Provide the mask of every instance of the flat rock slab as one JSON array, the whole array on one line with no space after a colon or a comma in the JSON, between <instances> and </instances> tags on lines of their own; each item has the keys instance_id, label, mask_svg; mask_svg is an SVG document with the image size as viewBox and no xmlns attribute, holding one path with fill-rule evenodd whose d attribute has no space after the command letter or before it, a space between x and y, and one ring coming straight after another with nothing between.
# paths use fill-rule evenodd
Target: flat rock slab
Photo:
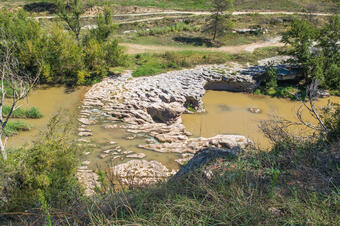
<instances>
[{"instance_id":1,"label":"flat rock slab","mask_svg":"<svg viewBox=\"0 0 340 226\"><path fill-rule=\"evenodd\" d=\"M125 163L121 164L111 168L112 173L117 177L125 184L131 184L138 185L154 183L164 179L176 173L175 171L169 171L165 166L160 163L156 161L136 160L132 160Z\"/></svg>"}]
</instances>

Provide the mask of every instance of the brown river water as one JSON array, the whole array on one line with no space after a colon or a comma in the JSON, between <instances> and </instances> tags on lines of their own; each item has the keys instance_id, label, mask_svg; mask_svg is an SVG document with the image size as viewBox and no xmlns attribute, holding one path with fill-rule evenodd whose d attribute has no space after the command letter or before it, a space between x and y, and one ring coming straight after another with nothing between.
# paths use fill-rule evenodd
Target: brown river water
<instances>
[{"instance_id":1,"label":"brown river water","mask_svg":"<svg viewBox=\"0 0 340 226\"><path fill-rule=\"evenodd\" d=\"M297 121L296 112L301 103L292 101L285 99L274 98L266 96L259 96L242 93L238 93L219 91L207 91L203 99L204 105L206 112L202 113L182 115L183 123L187 129L195 136L211 137L220 134L240 134L249 137L258 145L262 147L270 147L270 142L266 139L258 128L260 120L270 119L271 115L277 115L293 121ZM17 147L31 142L38 137L39 131L45 128L50 118L60 110L65 109L72 113L77 113L84 95L88 88L80 87L74 90L70 90L62 86L55 87L41 87L32 92L28 99L21 104L24 109L33 106L39 108L44 117L40 119L34 119L24 120L33 126L33 130L26 132L22 132L10 138L8 142L8 147ZM90 168L92 169L105 168L111 164L116 164L128 161L129 159L123 157L114 161L99 157L105 150L110 149L110 142L114 140L122 149L145 154L145 160L157 160L170 169L176 169L180 166L174 161L179 157L174 153L160 153L142 149L136 146L146 143L146 138L151 139L147 135L139 134L133 141L125 138L131 135L123 129L115 128L109 129L104 126L113 122L107 122L103 121L98 124L89 127L93 132L94 136L87 138L97 146L91 149L91 153L85 158L91 161ZM340 103L340 97L332 97L319 100L317 106L326 106L329 100ZM248 111L248 108L257 108L261 109L261 113L255 114ZM310 120L312 117L306 114L306 119Z\"/></svg>"},{"instance_id":2,"label":"brown river water","mask_svg":"<svg viewBox=\"0 0 340 226\"><path fill-rule=\"evenodd\" d=\"M10 137L8 141L8 147L18 147L25 144L29 144L31 142L36 139L40 131L45 128L51 118L60 110L66 110L71 113L76 113L76 112L80 106L83 96L86 92L88 88L84 87L78 87L74 89L70 89L63 86L42 86L32 91L29 97L20 103L21 106L24 110L33 106L38 108L44 117L40 119L12 119L12 121L24 121L31 125L32 129L29 131L21 132L17 135Z\"/></svg>"},{"instance_id":3,"label":"brown river water","mask_svg":"<svg viewBox=\"0 0 340 226\"><path fill-rule=\"evenodd\" d=\"M183 123L187 129L189 131L195 136L211 137L220 134L234 134L243 135L253 140L255 144L263 148L269 148L270 144L258 127L261 120L266 120L271 119L273 115L279 116L291 121L298 122L296 113L302 102L293 101L286 99L240 93L213 91L208 90L203 98L204 107L206 111L205 113L193 114L188 114L182 115ZM329 100L336 103L340 103L340 97L331 97L327 98L319 99L316 104L318 107L327 106ZM303 117L310 122L317 123L313 119L311 115L304 111ZM258 114L252 113L248 110L250 108L259 108L262 112Z\"/></svg>"}]
</instances>

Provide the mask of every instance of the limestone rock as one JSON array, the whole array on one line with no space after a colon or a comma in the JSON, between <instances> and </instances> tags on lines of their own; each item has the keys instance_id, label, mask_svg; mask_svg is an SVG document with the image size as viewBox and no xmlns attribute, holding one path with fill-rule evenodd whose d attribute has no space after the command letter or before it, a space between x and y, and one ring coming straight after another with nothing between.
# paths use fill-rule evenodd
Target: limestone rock
<instances>
[{"instance_id":1,"label":"limestone rock","mask_svg":"<svg viewBox=\"0 0 340 226\"><path fill-rule=\"evenodd\" d=\"M130 158L136 158L141 159L145 157L146 155L143 153L137 153L135 154L130 154L125 157Z\"/></svg>"},{"instance_id":2,"label":"limestone rock","mask_svg":"<svg viewBox=\"0 0 340 226\"><path fill-rule=\"evenodd\" d=\"M113 174L117 176L125 184L129 184L140 185L154 183L169 177L175 172L168 170L165 166L160 163L156 161L136 160L132 160L125 163L121 164L111 168Z\"/></svg>"}]
</instances>

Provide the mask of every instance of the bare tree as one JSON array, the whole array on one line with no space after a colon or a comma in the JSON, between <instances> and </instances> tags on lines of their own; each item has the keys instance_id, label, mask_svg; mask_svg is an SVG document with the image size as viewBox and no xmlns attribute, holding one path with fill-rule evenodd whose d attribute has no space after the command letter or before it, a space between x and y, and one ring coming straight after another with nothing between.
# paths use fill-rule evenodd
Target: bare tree
<instances>
[{"instance_id":1,"label":"bare tree","mask_svg":"<svg viewBox=\"0 0 340 226\"><path fill-rule=\"evenodd\" d=\"M306 14L305 16L308 21L314 24L318 23L317 22L317 18L313 13L317 12L318 10L318 4L313 1L309 1L305 7L304 12L305 10Z\"/></svg>"},{"instance_id":2,"label":"bare tree","mask_svg":"<svg viewBox=\"0 0 340 226\"><path fill-rule=\"evenodd\" d=\"M318 87L320 82L317 80L313 80L311 84L307 87L306 92L306 98L303 98L301 102L302 102L296 113L298 119L297 123L277 116L273 116L272 120L267 120L261 121L260 126L259 126L262 131L270 140L274 142L282 140L287 140L288 138L299 139L303 138L299 136L294 136L290 133L288 128L292 126L302 126L307 127L320 133L327 133L328 129L325 125L321 118L317 109L314 102L318 95L319 91ZM316 120L317 124L310 122L303 118L303 110L307 110L310 115Z\"/></svg>"},{"instance_id":3,"label":"bare tree","mask_svg":"<svg viewBox=\"0 0 340 226\"><path fill-rule=\"evenodd\" d=\"M312 129L317 130L323 132L327 132L327 129L314 105L314 101L317 97L319 92L318 85L319 87L320 81L318 80L313 80L310 86L307 87L306 92L309 104L309 107L304 99L303 98L302 102L303 103L299 108L297 112L297 116L301 124L306 126ZM303 106L308 110L312 117L316 119L318 121L318 125L314 125L311 123L306 122L302 117L302 112Z\"/></svg>"},{"instance_id":4,"label":"bare tree","mask_svg":"<svg viewBox=\"0 0 340 226\"><path fill-rule=\"evenodd\" d=\"M7 161L7 157L6 144L8 138L5 133L5 129L9 120L13 113L19 106L19 101L27 97L29 93L32 89L37 83L40 74L40 70L34 75L29 74L24 71L20 69L20 65L18 60L14 54L14 47L12 43L13 41L5 37L4 33L0 31L0 77L1 81L0 94L0 149L3 159ZM6 116L2 114L5 101L6 99L6 103L10 104L10 111Z\"/></svg>"}]
</instances>

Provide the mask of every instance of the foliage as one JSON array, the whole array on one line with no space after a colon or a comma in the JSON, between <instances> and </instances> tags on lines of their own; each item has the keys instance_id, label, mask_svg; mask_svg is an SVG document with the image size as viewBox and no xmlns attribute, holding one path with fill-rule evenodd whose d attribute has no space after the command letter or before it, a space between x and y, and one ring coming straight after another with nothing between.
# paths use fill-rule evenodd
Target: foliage
<instances>
[{"instance_id":1,"label":"foliage","mask_svg":"<svg viewBox=\"0 0 340 226\"><path fill-rule=\"evenodd\" d=\"M0 208L2 212L7 211L16 210L20 211L29 208L33 208L40 207L41 203L47 208L47 205L53 208L58 208L69 205L77 197L82 193L77 180L74 176L79 162L80 149L72 140L71 133L74 123L67 121L63 121L60 115L52 118L47 129L31 147L21 148L10 153L7 161L1 160L0 165L1 172L0 189L0 194L2 198L0 202Z\"/></svg>"},{"instance_id":2,"label":"foliage","mask_svg":"<svg viewBox=\"0 0 340 226\"><path fill-rule=\"evenodd\" d=\"M31 128L32 127L28 124L24 122L20 121L13 121L15 122L9 121L6 126L4 130L4 135L8 137L14 135L20 131L29 131Z\"/></svg>"},{"instance_id":3,"label":"foliage","mask_svg":"<svg viewBox=\"0 0 340 226\"><path fill-rule=\"evenodd\" d=\"M51 24L51 31L49 35L48 42L46 46L46 50L45 55L43 59L43 77L47 82L56 83L69 83L73 84L77 82L77 72L83 70L85 67L83 60L83 55L82 48L77 44L76 40L59 25L57 24Z\"/></svg>"},{"instance_id":4,"label":"foliage","mask_svg":"<svg viewBox=\"0 0 340 226\"><path fill-rule=\"evenodd\" d=\"M149 29L145 29L141 30L138 31L137 35L142 36L156 35L163 34L180 32L184 31L193 32L197 32L201 30L201 28L199 25L193 26L189 24L182 22L181 22L174 24L175 25L160 27L153 27Z\"/></svg>"},{"instance_id":5,"label":"foliage","mask_svg":"<svg viewBox=\"0 0 340 226\"><path fill-rule=\"evenodd\" d=\"M300 67L307 83L310 83L313 79L317 79L321 81L321 87L336 90L340 90L340 80L339 76L340 60L340 46L338 43L340 40L340 18L339 14L334 16L330 17L327 24L320 28L304 20L295 20L293 21L290 29L283 35L283 42L292 46L292 49L288 52L293 58L292 62Z\"/></svg>"},{"instance_id":6,"label":"foliage","mask_svg":"<svg viewBox=\"0 0 340 226\"><path fill-rule=\"evenodd\" d=\"M111 8L105 7L103 13L98 13L100 14L96 15L95 22L96 28L90 30L89 35L84 40L93 38L99 42L103 42L107 41L107 40L111 34L117 27L117 25L113 23Z\"/></svg>"},{"instance_id":7,"label":"foliage","mask_svg":"<svg viewBox=\"0 0 340 226\"><path fill-rule=\"evenodd\" d=\"M61 19L66 22L67 25L69 30L71 30L75 35L78 42L80 39L81 24L80 22L81 16L85 11L84 5L82 0L70 0L72 1L64 0L56 0L57 10L58 8L58 14Z\"/></svg>"},{"instance_id":8,"label":"foliage","mask_svg":"<svg viewBox=\"0 0 340 226\"><path fill-rule=\"evenodd\" d=\"M27 72L34 74L40 70L40 65L39 63L44 54L46 43L46 37L44 36L44 32L38 22L27 17L26 13L20 9L17 13L12 13L4 9L0 9L0 29L6 36L7 41L10 42L12 47L14 47L15 57L19 60L21 68Z\"/></svg>"},{"instance_id":9,"label":"foliage","mask_svg":"<svg viewBox=\"0 0 340 226\"><path fill-rule=\"evenodd\" d=\"M39 109L35 107L30 107L32 108L25 110L27 109L22 109L21 107L17 107L13 112L11 116L13 118L42 118L43 116L39 110ZM6 105L4 105L2 110L3 115L6 116L9 114L11 107Z\"/></svg>"},{"instance_id":10,"label":"foliage","mask_svg":"<svg viewBox=\"0 0 340 226\"><path fill-rule=\"evenodd\" d=\"M210 17L205 28L204 27L204 32L212 33L213 35L212 41L213 40L217 39L215 38L221 36L232 29L233 25L231 19L233 4L233 0L212 0L212 10L213 14Z\"/></svg>"},{"instance_id":11,"label":"foliage","mask_svg":"<svg viewBox=\"0 0 340 226\"><path fill-rule=\"evenodd\" d=\"M276 88L278 86L277 81L277 72L274 66L273 67L273 63L270 63L267 67L267 69L265 73L264 74L264 81L266 89L272 88Z\"/></svg>"},{"instance_id":12,"label":"foliage","mask_svg":"<svg viewBox=\"0 0 340 226\"><path fill-rule=\"evenodd\" d=\"M66 32L61 24L57 23L52 23L43 28L39 23L32 18L30 18L22 11L11 13L4 9L0 11L0 28L6 35L6 40L13 43L14 48L13 50L14 54L18 59L21 69L28 73L34 74L34 72L42 71L41 82L54 83L64 83L72 85L77 84L87 84L91 81L98 81L93 77L98 77L102 78L106 74L110 67L120 66L125 65L127 59L122 48L118 46L118 41L109 39L113 26L110 20L111 14L106 11L97 17L98 27L92 30L84 37L84 42L78 42L72 33Z\"/></svg>"},{"instance_id":13,"label":"foliage","mask_svg":"<svg viewBox=\"0 0 340 226\"><path fill-rule=\"evenodd\" d=\"M323 109L322 119L324 120L325 125L328 130L327 137L328 141L332 142L340 140L340 105L338 104L329 104L329 107Z\"/></svg>"}]
</instances>

